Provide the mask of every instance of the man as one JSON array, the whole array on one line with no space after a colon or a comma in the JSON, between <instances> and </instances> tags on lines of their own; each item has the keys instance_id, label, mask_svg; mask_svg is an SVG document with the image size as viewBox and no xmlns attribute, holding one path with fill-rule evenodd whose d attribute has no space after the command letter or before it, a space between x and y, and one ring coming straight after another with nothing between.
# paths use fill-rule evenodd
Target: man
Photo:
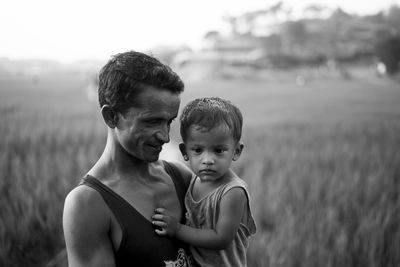
<instances>
[{"instance_id":1,"label":"man","mask_svg":"<svg viewBox=\"0 0 400 267\"><path fill-rule=\"evenodd\" d=\"M183 165L177 165L175 173L168 168L169 164L158 159L163 144L169 142L169 132L171 123L177 116L180 103L180 94L184 88L183 83L176 73L153 57L137 52L132 51L115 55L100 71L98 93L102 116L108 129L107 142L103 153L78 186L71 191L66 198L64 207L63 224L69 267L92 266L142 266L146 267L167 266L188 266L192 264L185 245L174 239L156 236L151 219L156 207L165 207L179 218L184 218L183 198L191 172Z\"/></svg>"}]
</instances>

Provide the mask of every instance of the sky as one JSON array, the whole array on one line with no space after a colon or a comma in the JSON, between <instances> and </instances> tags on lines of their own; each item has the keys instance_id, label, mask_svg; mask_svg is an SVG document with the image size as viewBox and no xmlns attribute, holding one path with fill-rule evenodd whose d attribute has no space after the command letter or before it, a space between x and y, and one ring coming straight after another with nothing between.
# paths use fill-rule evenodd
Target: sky
<instances>
[{"instance_id":1,"label":"sky","mask_svg":"<svg viewBox=\"0 0 400 267\"><path fill-rule=\"evenodd\" d=\"M146 51L159 46L176 46L187 45L195 49L199 48L201 39L210 30L225 30L226 26L222 17L229 15L236 15L255 10L268 8L279 1L259 0L203 0L199 1L181 0L113 0L109 1L93 0L2 0L0 12L0 57L12 59L52 59L64 62L71 62L83 59L96 59L101 60L108 59L110 55L129 50ZM289 6L296 12L313 3L320 4L333 8L340 7L347 12L360 15L371 14L387 9L393 4L400 6L400 0L381 0L377 1L353 0L283 0L285 6Z\"/></svg>"}]
</instances>

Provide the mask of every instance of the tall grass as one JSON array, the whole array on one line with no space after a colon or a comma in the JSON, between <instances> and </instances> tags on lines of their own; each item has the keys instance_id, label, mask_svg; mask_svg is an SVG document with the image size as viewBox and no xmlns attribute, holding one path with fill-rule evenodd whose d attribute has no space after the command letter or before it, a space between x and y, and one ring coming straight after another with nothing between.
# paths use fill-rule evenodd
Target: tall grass
<instances>
[{"instance_id":1,"label":"tall grass","mask_svg":"<svg viewBox=\"0 0 400 267\"><path fill-rule=\"evenodd\" d=\"M57 78L48 78L37 84L31 84L27 83L25 88L19 88L22 82L18 80L7 83L7 87L1 87L1 122L0 130L2 138L0 144L0 176L0 266L42 266L64 246L61 223L63 202L68 191L76 184L78 180L91 165L102 150L104 139L104 132L91 104L86 102L79 80L65 88L59 83Z\"/></svg>"},{"instance_id":2,"label":"tall grass","mask_svg":"<svg viewBox=\"0 0 400 267\"><path fill-rule=\"evenodd\" d=\"M368 82L359 80L350 82L332 81L316 82L305 87L297 87L289 83L267 83L244 81L216 81L187 84L182 103L196 96L215 95L230 99L243 110L246 126L244 134L245 151L233 168L249 183L253 211L257 221L258 231L251 241L249 251L249 266L294 266L400 266L400 104L400 92L397 85L387 81ZM96 160L102 151L105 140L105 129L98 113L97 105L86 100L83 90L84 77L63 75L59 77L43 77L34 84L28 80L14 79L0 81L0 177L0 266L43 266L64 247L62 231L62 210L64 198ZM177 130L173 129L173 138L177 140Z\"/></svg>"},{"instance_id":3,"label":"tall grass","mask_svg":"<svg viewBox=\"0 0 400 267\"><path fill-rule=\"evenodd\" d=\"M272 134L260 134L248 141L248 152L238 167L238 173L247 178L253 197L254 211L258 220L259 232L252 243L249 252L251 266L398 266L400 262L400 182L400 121L395 125L390 124L364 125L348 125L338 128L334 126L323 128L317 127L305 135L300 126L272 127Z\"/></svg>"}]
</instances>

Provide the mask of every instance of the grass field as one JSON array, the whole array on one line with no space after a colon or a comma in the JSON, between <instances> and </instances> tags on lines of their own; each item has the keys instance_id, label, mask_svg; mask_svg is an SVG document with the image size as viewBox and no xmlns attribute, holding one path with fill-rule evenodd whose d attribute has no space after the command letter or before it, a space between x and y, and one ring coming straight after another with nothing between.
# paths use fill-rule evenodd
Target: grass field
<instances>
[{"instance_id":1,"label":"grass field","mask_svg":"<svg viewBox=\"0 0 400 267\"><path fill-rule=\"evenodd\" d=\"M250 267L279 266L291 267L348 266L400 266L400 85L390 80L356 78L349 80L323 79L312 81L304 86L298 86L289 79L284 81L216 80L188 81L182 100L183 104L194 97L215 95L230 99L242 109L245 121L243 140L245 147L242 157L233 167L249 183L253 212L257 220L258 232L252 239L248 253ZM85 90L85 76L76 74L57 74L33 79L29 77L0 77L0 201L0 266L16 267L45 266L64 246L62 231L62 209L65 196L77 183L102 152L106 132L98 112L97 104L87 100ZM177 142L177 123L172 128L172 137Z\"/></svg>"}]
</instances>

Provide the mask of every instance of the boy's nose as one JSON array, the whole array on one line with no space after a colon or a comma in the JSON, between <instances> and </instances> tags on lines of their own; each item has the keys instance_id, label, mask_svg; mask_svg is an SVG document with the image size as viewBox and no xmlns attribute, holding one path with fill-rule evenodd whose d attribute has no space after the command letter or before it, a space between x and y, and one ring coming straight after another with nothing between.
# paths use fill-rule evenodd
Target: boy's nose
<instances>
[{"instance_id":1,"label":"boy's nose","mask_svg":"<svg viewBox=\"0 0 400 267\"><path fill-rule=\"evenodd\" d=\"M203 159L203 164L209 165L214 164L214 159L212 155L210 154L212 153L209 153L205 152Z\"/></svg>"}]
</instances>

